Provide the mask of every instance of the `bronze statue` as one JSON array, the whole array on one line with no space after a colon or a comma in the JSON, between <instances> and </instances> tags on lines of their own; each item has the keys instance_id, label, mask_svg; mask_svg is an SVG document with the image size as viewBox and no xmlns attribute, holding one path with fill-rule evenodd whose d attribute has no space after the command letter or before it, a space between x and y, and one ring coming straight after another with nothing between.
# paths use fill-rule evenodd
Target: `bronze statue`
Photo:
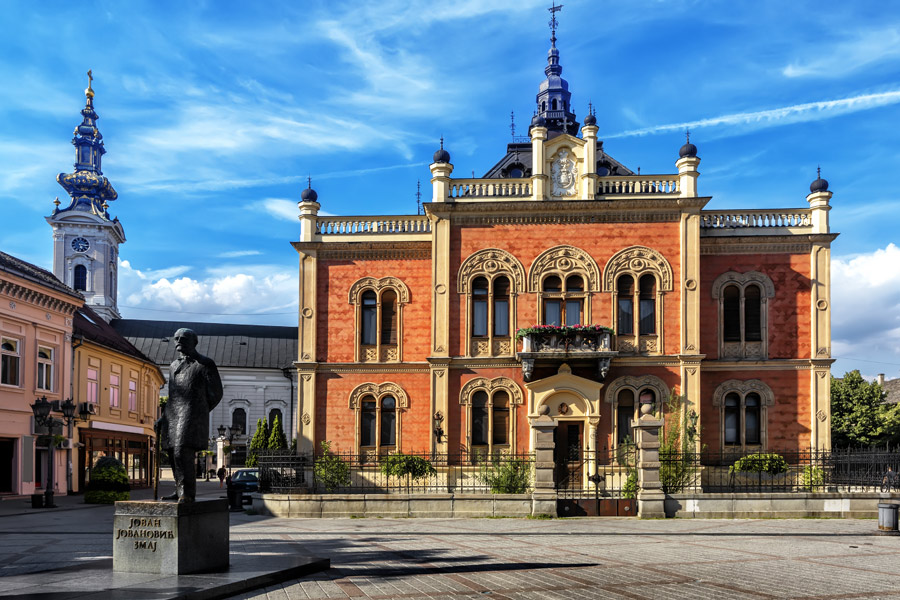
<instances>
[{"instance_id":1,"label":"bronze statue","mask_svg":"<svg viewBox=\"0 0 900 600\"><path fill-rule=\"evenodd\" d=\"M193 330L182 328L175 332L174 339L179 356L171 363L169 378L169 394L162 415L155 425L161 446L169 453L176 485L176 492L162 500L177 500L181 503L194 502L196 494L196 481L195 458L196 452L207 449L209 437L209 414L219 403L223 395L222 383L214 361L197 353L196 348L199 339Z\"/></svg>"}]
</instances>

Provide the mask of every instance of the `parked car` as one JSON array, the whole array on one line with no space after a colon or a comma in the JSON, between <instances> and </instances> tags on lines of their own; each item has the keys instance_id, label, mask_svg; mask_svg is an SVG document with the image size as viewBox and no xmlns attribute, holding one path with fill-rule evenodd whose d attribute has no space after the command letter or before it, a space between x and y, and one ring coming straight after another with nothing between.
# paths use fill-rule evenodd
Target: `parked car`
<instances>
[{"instance_id":1,"label":"parked car","mask_svg":"<svg viewBox=\"0 0 900 600\"><path fill-rule=\"evenodd\" d=\"M259 492L259 469L239 469L232 474L232 489L241 491L242 493Z\"/></svg>"}]
</instances>

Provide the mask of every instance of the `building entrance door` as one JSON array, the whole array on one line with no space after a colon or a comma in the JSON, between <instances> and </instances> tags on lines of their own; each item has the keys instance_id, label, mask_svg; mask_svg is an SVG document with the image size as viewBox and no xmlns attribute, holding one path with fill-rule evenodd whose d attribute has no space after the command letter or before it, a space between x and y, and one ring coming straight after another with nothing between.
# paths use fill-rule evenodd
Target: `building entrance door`
<instances>
[{"instance_id":1,"label":"building entrance door","mask_svg":"<svg viewBox=\"0 0 900 600\"><path fill-rule=\"evenodd\" d=\"M584 424L580 422L570 422L560 421L554 431L556 475L557 489L564 489L581 488L583 483L584 451Z\"/></svg>"},{"instance_id":2,"label":"building entrance door","mask_svg":"<svg viewBox=\"0 0 900 600\"><path fill-rule=\"evenodd\" d=\"M8 439L0 439L0 493L12 493L14 489L13 485L14 445L14 440Z\"/></svg>"}]
</instances>

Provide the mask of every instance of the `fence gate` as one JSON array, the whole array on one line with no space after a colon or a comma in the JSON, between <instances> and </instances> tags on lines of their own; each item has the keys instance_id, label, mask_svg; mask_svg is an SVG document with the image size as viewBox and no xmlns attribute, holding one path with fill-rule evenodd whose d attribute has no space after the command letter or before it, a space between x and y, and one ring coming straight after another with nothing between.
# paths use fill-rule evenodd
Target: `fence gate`
<instances>
[{"instance_id":1,"label":"fence gate","mask_svg":"<svg viewBox=\"0 0 900 600\"><path fill-rule=\"evenodd\" d=\"M636 447L632 444L622 445L614 450L588 451L575 444L557 445L556 466L557 516L637 516L637 494Z\"/></svg>"}]
</instances>

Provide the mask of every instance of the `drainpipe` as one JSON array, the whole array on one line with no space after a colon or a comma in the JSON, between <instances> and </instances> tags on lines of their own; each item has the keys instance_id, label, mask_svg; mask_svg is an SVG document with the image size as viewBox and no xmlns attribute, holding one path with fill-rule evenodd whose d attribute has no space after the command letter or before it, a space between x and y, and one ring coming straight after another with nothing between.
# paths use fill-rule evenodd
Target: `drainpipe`
<instances>
[{"instance_id":1,"label":"drainpipe","mask_svg":"<svg viewBox=\"0 0 900 600\"><path fill-rule=\"evenodd\" d=\"M294 418L294 408L295 400L294 396L293 375L292 368L290 366L281 368L284 377L290 379L290 395L289 399L290 415L290 437L288 441L290 446L294 439L294 431L295 427Z\"/></svg>"},{"instance_id":2,"label":"drainpipe","mask_svg":"<svg viewBox=\"0 0 900 600\"><path fill-rule=\"evenodd\" d=\"M78 403L75 398L74 390L75 376L76 370L75 366L76 362L75 358L76 356L75 350L83 344L83 336L79 335L73 334L72 339L72 350L73 352L70 379L70 397L77 407ZM67 451L67 495L73 495L73 476L72 449L71 444ZM73 437L73 419L67 419L67 435L71 443Z\"/></svg>"}]
</instances>

